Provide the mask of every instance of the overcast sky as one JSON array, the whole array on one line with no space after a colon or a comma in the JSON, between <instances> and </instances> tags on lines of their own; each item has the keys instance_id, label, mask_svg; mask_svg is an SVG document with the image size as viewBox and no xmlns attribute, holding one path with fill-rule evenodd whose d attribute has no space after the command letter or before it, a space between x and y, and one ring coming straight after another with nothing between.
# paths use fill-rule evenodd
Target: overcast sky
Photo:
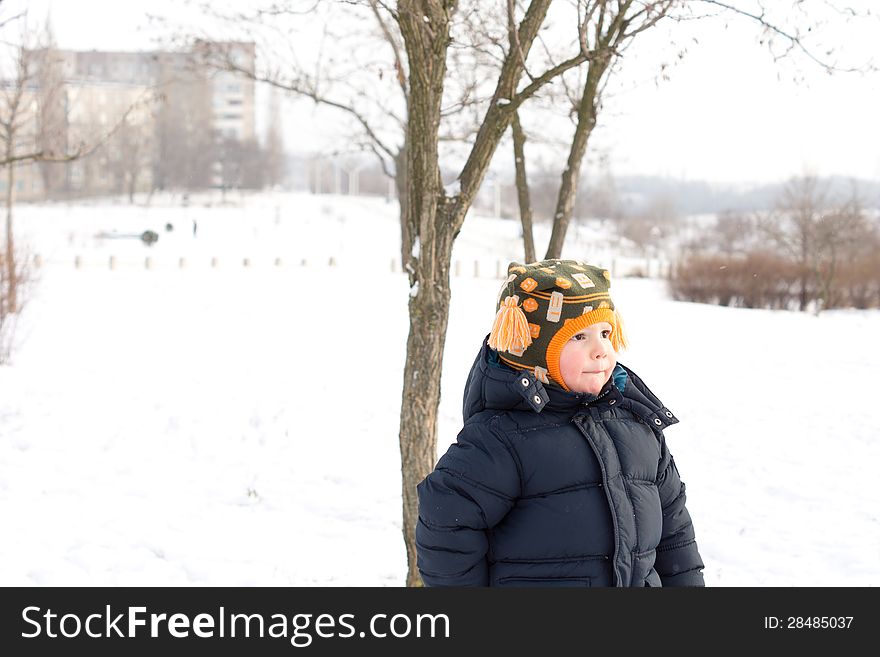
<instances>
[{"instance_id":1,"label":"overcast sky","mask_svg":"<svg viewBox=\"0 0 880 657\"><path fill-rule=\"evenodd\" d=\"M656 30L626 54L620 79L609 86L610 95L591 143L595 153L607 154L614 175L643 174L726 182L770 182L805 173L852 176L872 180L880 180L880 75L838 74L830 76L802 55L776 64L765 48L759 46L756 25L744 20L717 21L712 19ZM155 32L147 29L146 12L187 20L186 14L170 0L144 2L104 0L3 0L0 9L5 17L26 4L32 16L41 16L51 9L52 25L60 48L134 50L155 48ZM285 140L289 150L333 149L335 116L315 110L310 103L286 103ZM824 43L835 42L851 63L867 62L872 57L880 64L869 30L850 26L828 34ZM668 58L673 37L677 46L688 45L688 54L672 69L670 79L654 84L657 60Z\"/></svg>"}]
</instances>

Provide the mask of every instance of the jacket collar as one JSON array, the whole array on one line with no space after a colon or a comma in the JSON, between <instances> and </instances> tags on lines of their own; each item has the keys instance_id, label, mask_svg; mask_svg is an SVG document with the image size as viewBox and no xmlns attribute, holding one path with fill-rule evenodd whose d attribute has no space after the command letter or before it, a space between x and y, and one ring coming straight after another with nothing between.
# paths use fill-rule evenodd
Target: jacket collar
<instances>
[{"instance_id":1,"label":"jacket collar","mask_svg":"<svg viewBox=\"0 0 880 657\"><path fill-rule=\"evenodd\" d=\"M503 364L492 364L491 351L485 339L471 369L465 388L463 404L463 414L465 422L475 414L484 410L516 410L540 413L546 411L573 413L586 407L621 405L628 408L655 429L660 430L678 421L632 370L620 364L599 394L569 392L552 385L544 385L529 371L517 371Z\"/></svg>"}]
</instances>

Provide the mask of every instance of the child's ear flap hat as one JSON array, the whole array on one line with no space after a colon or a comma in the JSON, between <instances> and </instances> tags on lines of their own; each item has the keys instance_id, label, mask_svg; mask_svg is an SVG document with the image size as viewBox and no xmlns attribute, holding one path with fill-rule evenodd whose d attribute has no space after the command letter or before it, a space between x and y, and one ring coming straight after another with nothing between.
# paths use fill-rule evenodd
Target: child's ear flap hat
<instances>
[{"instance_id":1,"label":"child's ear flap hat","mask_svg":"<svg viewBox=\"0 0 880 657\"><path fill-rule=\"evenodd\" d=\"M497 312L488 342L489 347L497 350L502 361L515 369L532 371L538 380L546 384L554 384L566 390L559 367L559 360L563 347L571 337L588 326L598 322L608 322L613 327L609 340L618 353L627 346L622 320L610 296L610 273L605 269L574 260L546 260L527 264L509 263L508 276L500 291L496 308Z\"/></svg>"}]
</instances>

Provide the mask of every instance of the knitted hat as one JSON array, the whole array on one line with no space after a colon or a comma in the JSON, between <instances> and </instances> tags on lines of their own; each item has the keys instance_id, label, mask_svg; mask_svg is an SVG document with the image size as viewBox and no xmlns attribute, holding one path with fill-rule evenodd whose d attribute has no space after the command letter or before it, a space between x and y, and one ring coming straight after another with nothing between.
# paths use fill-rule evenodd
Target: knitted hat
<instances>
[{"instance_id":1,"label":"knitted hat","mask_svg":"<svg viewBox=\"0 0 880 657\"><path fill-rule=\"evenodd\" d=\"M610 340L615 350L619 351L627 346L621 318L614 305L609 293L610 273L605 269L574 260L557 260L553 259L523 265L514 261L508 265L508 276L499 293L496 316L488 342L489 346L499 352L499 359L515 369L532 371L538 380L546 384L554 384L568 391L562 378L559 364L562 348L571 337L589 325L604 321L613 327Z\"/></svg>"}]
</instances>

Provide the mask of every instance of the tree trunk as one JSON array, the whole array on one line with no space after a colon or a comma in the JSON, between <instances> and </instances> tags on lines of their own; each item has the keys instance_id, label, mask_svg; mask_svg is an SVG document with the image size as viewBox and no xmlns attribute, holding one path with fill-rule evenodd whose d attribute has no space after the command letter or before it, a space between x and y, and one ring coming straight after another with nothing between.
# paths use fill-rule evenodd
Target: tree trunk
<instances>
[{"instance_id":1,"label":"tree trunk","mask_svg":"<svg viewBox=\"0 0 880 657\"><path fill-rule=\"evenodd\" d=\"M128 193L129 200L130 204L134 204L134 198L137 184L138 176L137 168L135 166L131 172L129 180Z\"/></svg>"},{"instance_id":2,"label":"tree trunk","mask_svg":"<svg viewBox=\"0 0 880 657\"><path fill-rule=\"evenodd\" d=\"M403 226L417 229L420 245L418 256L404 252L404 265L409 273L410 291L409 310L410 324L404 375L399 438L402 466L403 528L408 563L407 586L421 586L416 560L415 532L418 516L417 486L433 468L436 456L437 417L440 397L440 381L450 298L449 281L453 224L447 220L440 207L444 198L439 169L439 123L448 44L450 15L442 4L400 1L399 6L399 23L406 45L410 74L410 89L405 156L405 193L401 200ZM408 241L416 237L410 231Z\"/></svg>"},{"instance_id":3,"label":"tree trunk","mask_svg":"<svg viewBox=\"0 0 880 657\"><path fill-rule=\"evenodd\" d=\"M453 236L448 232L438 236L438 247L434 253L421 252L415 273L419 285L410 296L409 309L410 322L404 377L404 385L400 421L400 448L402 461L404 525L408 562L407 586L420 586L421 581L416 565L415 532L418 516L417 486L432 470L436 459L437 425L441 375L449 313L450 295L449 276Z\"/></svg>"},{"instance_id":4,"label":"tree trunk","mask_svg":"<svg viewBox=\"0 0 880 657\"><path fill-rule=\"evenodd\" d=\"M597 56L590 62L587 77L578 110L578 120L566 167L563 173L554 216L552 232L545 259L560 258L567 231L573 211L581 166L586 149L589 137L596 123L596 103L600 83L610 62L609 53L604 53Z\"/></svg>"},{"instance_id":5,"label":"tree trunk","mask_svg":"<svg viewBox=\"0 0 880 657\"><path fill-rule=\"evenodd\" d=\"M6 225L6 254L5 263L7 268L6 313L13 314L17 312L17 284L13 227L13 196L14 174L14 165L11 161L7 166ZM7 156L11 157L13 153L10 148Z\"/></svg>"},{"instance_id":6,"label":"tree trunk","mask_svg":"<svg viewBox=\"0 0 880 657\"><path fill-rule=\"evenodd\" d=\"M524 148L526 138L519 119L518 110L512 117L512 129L515 166L515 176L523 235L525 263L530 263L536 260L532 221L532 212L525 161Z\"/></svg>"},{"instance_id":7,"label":"tree trunk","mask_svg":"<svg viewBox=\"0 0 880 657\"><path fill-rule=\"evenodd\" d=\"M459 177L460 191L447 196L442 186L439 163L439 127L451 17L455 9L455 2L434 0L399 0L398 21L406 47L410 74L406 147L406 195L403 203L405 224L418 227L419 250L417 256L409 255L410 300L409 304L410 326L404 375L400 430L403 497L403 528L408 560L407 586L421 585L416 562L415 532L418 516L417 486L433 468L436 455L437 416L440 398L440 379L448 318L450 296L449 277L453 242L462 226L464 218L511 118L511 114L499 100L513 98L523 69L523 62L546 15L550 0L532 0L521 23L519 34L522 56L511 54L503 64L492 103L482 123L469 156Z\"/></svg>"},{"instance_id":8,"label":"tree trunk","mask_svg":"<svg viewBox=\"0 0 880 657\"><path fill-rule=\"evenodd\" d=\"M810 274L811 276L808 249L808 245L804 236L802 245L801 256L800 292L799 297L799 309L802 313L806 310L808 303L808 293Z\"/></svg>"},{"instance_id":9,"label":"tree trunk","mask_svg":"<svg viewBox=\"0 0 880 657\"><path fill-rule=\"evenodd\" d=\"M407 150L405 146L398 151L394 160L395 170L394 181L399 203L399 218L401 229L401 264L403 271L408 272L411 266L410 260L415 239L417 235L418 227L417 223L413 224L405 210L407 201L408 185L406 167Z\"/></svg>"}]
</instances>

